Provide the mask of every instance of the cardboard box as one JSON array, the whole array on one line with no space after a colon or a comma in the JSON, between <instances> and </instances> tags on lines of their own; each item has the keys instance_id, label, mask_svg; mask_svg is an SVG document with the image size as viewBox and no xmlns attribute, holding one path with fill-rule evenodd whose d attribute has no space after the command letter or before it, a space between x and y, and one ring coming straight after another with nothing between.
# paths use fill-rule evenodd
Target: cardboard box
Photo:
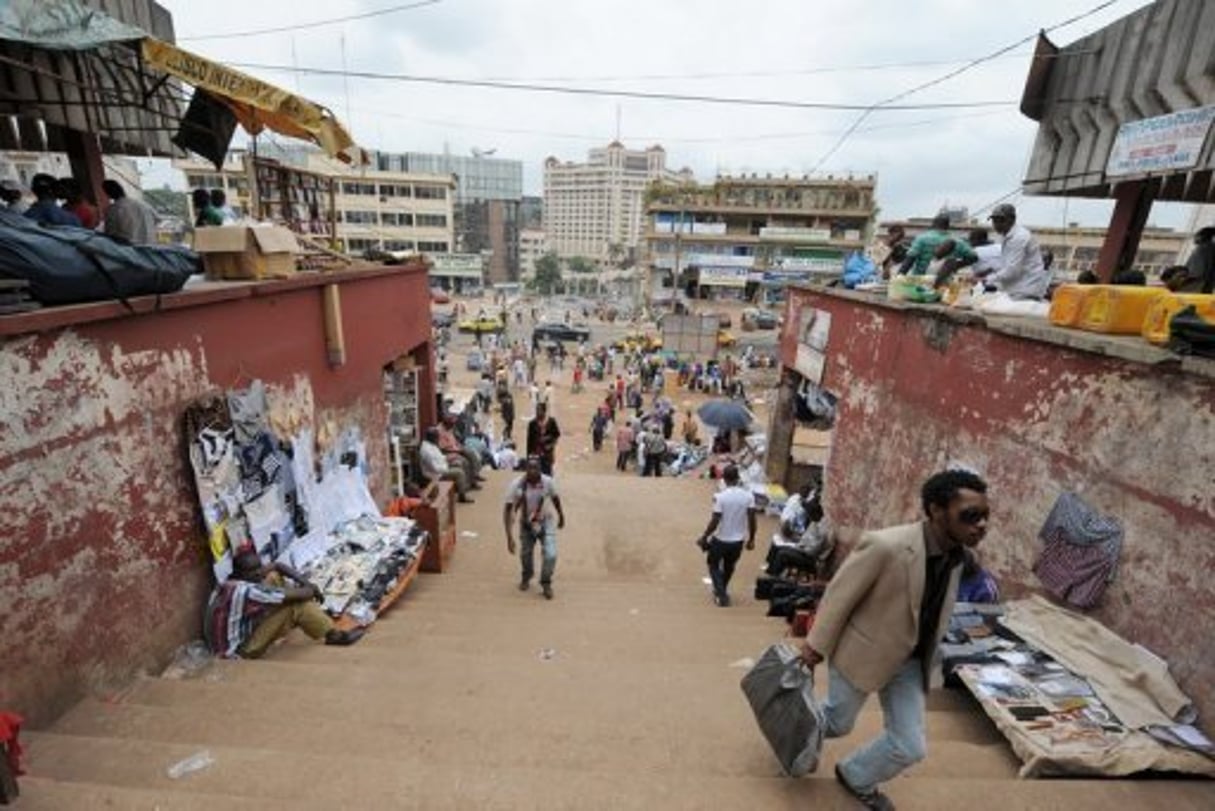
<instances>
[{"instance_id":1,"label":"cardboard box","mask_svg":"<svg viewBox=\"0 0 1215 811\"><path fill-rule=\"evenodd\" d=\"M239 226L197 227L194 236L194 250L202 255L206 277L213 280L242 280L289 277L296 272L295 258L299 248L295 235L288 229L277 226Z\"/></svg>"}]
</instances>

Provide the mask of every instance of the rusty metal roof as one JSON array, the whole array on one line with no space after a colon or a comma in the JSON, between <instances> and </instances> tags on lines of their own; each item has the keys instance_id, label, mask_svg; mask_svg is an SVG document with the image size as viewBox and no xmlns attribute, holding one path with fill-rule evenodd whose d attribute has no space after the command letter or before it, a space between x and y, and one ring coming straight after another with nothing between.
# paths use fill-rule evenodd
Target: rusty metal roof
<instances>
[{"instance_id":1,"label":"rusty metal roof","mask_svg":"<svg viewBox=\"0 0 1215 811\"><path fill-rule=\"evenodd\" d=\"M140 55L139 42L111 42L86 50L56 50L8 40L0 42L0 148L36 151L63 150L65 129L98 133L105 153L164 156L182 154L169 139L180 127L187 97L178 81L147 69ZM81 3L164 41L174 41L172 14L152 0L80 0Z\"/></svg>"}]
</instances>

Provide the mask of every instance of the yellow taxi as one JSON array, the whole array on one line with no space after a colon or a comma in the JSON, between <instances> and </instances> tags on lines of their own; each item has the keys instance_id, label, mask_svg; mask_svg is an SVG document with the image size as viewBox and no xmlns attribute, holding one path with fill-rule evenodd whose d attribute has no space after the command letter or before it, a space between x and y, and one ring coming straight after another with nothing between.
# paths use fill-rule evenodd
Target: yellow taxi
<instances>
[{"instance_id":1,"label":"yellow taxi","mask_svg":"<svg viewBox=\"0 0 1215 811\"><path fill-rule=\"evenodd\" d=\"M458 327L459 332L477 334L500 333L505 329L504 324L496 317L483 315L472 319L467 319L459 322Z\"/></svg>"},{"instance_id":2,"label":"yellow taxi","mask_svg":"<svg viewBox=\"0 0 1215 811\"><path fill-rule=\"evenodd\" d=\"M661 337L640 332L634 332L626 335L614 342L613 346L619 351L632 352L638 349L643 352L654 352L662 349L663 343Z\"/></svg>"}]
</instances>

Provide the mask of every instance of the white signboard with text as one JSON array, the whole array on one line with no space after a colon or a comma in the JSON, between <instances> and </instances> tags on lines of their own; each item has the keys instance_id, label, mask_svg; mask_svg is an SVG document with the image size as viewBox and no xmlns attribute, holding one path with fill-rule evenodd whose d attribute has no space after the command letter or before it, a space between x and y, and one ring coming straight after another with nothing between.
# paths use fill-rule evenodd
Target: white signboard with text
<instances>
[{"instance_id":1,"label":"white signboard with text","mask_svg":"<svg viewBox=\"0 0 1215 811\"><path fill-rule=\"evenodd\" d=\"M1194 167L1198 162L1215 116L1215 106L1207 106L1142 120L1124 123L1120 128L1112 147L1105 174L1112 176L1122 176L1182 170Z\"/></svg>"}]
</instances>

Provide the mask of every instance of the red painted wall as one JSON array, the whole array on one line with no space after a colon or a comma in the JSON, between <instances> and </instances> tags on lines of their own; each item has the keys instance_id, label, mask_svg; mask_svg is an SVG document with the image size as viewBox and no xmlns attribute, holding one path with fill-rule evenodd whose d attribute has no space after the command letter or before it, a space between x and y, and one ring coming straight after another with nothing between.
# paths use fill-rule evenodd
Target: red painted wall
<instances>
[{"instance_id":1,"label":"red painted wall","mask_svg":"<svg viewBox=\"0 0 1215 811\"><path fill-rule=\"evenodd\" d=\"M210 583L192 477L180 430L184 406L201 395L262 379L270 389L271 410L282 426L314 428L321 443L352 423L360 426L368 447L373 490L381 502L387 494L387 416L383 404L381 368L406 351L431 369L429 295L424 267L303 276L279 283L210 285L164 298L158 311L153 300L137 300L135 315L111 304L59 309L0 320L0 601L4 616L0 647L0 707L18 710L37 723L48 721L87 691L112 690L137 670L158 668L178 645L198 635L202 609ZM327 365L321 282L340 284L347 362L338 369ZM433 420L433 376L423 375L423 421Z\"/></svg>"},{"instance_id":2,"label":"red painted wall","mask_svg":"<svg viewBox=\"0 0 1215 811\"><path fill-rule=\"evenodd\" d=\"M1118 516L1127 531L1118 574L1093 615L1117 632L1163 656L1206 718L1215 717L1215 651L1204 632L1215 607L1215 379L999 333L977 323L958 323L923 307L897 310L800 289L791 296L790 315L804 304L832 313L823 384L841 397L825 484L826 511L845 528L879 527L918 518L918 484L953 460L977 469L989 481L994 520L979 553L1012 595L1039 588L1031 568L1039 550L1038 531L1061 489L1075 490L1097 509ZM783 363L793 367L796 350L796 326L782 335Z\"/></svg>"}]
</instances>

